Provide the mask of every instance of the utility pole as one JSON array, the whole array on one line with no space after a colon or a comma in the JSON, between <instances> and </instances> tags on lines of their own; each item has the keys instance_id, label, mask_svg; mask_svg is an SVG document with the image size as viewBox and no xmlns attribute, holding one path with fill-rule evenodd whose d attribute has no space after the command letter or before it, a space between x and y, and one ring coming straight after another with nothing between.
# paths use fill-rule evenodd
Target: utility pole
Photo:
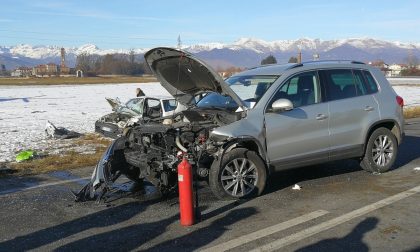
<instances>
[{"instance_id":1,"label":"utility pole","mask_svg":"<svg viewBox=\"0 0 420 252\"><path fill-rule=\"evenodd\" d=\"M181 49L182 45L181 38L179 34L177 41L177 49Z\"/></svg>"}]
</instances>

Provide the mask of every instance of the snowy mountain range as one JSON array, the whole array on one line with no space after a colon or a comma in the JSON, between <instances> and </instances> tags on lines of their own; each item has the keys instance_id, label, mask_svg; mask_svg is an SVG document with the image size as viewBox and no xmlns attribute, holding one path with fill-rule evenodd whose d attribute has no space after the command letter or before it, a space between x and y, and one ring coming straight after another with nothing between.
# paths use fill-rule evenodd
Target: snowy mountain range
<instances>
[{"instance_id":1,"label":"snowy mountain range","mask_svg":"<svg viewBox=\"0 0 420 252\"><path fill-rule=\"evenodd\" d=\"M279 63L286 63L291 56L296 56L298 51L301 50L303 60L311 60L314 53L320 54L320 59L349 59L363 61L372 61L381 59L390 64L395 63L403 63L408 56L410 54L420 58L420 44L412 44L380 40L369 38L357 38L333 40L307 39L266 41L260 39L250 38L242 38L231 44L216 43L212 43L183 46L183 49L195 54L212 65L216 67L238 66L247 67L258 65L262 59L271 54L274 55ZM7 69L12 69L18 66L32 66L37 64L53 62L60 63L60 46L35 46L24 44L14 46L0 46L0 64L5 64ZM116 53L129 53L128 49L101 49L92 44L88 44L78 47L65 47L66 51L66 61L69 66L74 66L78 54L83 53L102 55ZM148 49L140 49L133 49L138 56L143 55Z\"/></svg>"}]
</instances>

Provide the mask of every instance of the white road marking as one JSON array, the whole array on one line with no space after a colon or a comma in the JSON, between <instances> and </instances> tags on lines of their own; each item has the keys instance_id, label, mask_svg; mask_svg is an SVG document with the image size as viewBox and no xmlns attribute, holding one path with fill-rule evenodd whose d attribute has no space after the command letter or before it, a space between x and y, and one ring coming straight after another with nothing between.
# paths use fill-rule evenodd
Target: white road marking
<instances>
[{"instance_id":1,"label":"white road marking","mask_svg":"<svg viewBox=\"0 0 420 252\"><path fill-rule=\"evenodd\" d=\"M76 182L87 180L90 180L91 177L82 177L82 178L66 180L58 181L56 182L46 183L38 185L25 188L17 188L12 190L0 191L0 197L12 194L30 190L46 187L55 185L59 185L64 184ZM10 191L10 193L6 193L9 191Z\"/></svg>"},{"instance_id":2,"label":"white road marking","mask_svg":"<svg viewBox=\"0 0 420 252\"><path fill-rule=\"evenodd\" d=\"M284 247L324 231L363 215L401 200L420 192L420 185L409 190L402 192L361 208L327 221L311 227L296 233L280 239L265 245L250 251L256 252L265 251L275 251L279 250Z\"/></svg>"},{"instance_id":3,"label":"white road marking","mask_svg":"<svg viewBox=\"0 0 420 252\"><path fill-rule=\"evenodd\" d=\"M298 217L278 224L268 227L246 235L239 237L223 243L217 245L200 251L204 252L213 251L225 251L266 236L270 235L275 233L289 228L322 216L328 213L328 211L322 210L318 210Z\"/></svg>"}]
</instances>

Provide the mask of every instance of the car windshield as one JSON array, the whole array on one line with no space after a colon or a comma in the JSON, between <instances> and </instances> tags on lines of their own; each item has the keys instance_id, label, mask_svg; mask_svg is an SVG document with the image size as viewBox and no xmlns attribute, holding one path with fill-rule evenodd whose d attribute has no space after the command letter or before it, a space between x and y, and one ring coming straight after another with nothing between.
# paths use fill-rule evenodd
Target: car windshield
<instances>
[{"instance_id":1,"label":"car windshield","mask_svg":"<svg viewBox=\"0 0 420 252\"><path fill-rule=\"evenodd\" d=\"M266 91L275 81L279 76L266 76L256 75L254 76L236 76L230 78L226 80L230 87L245 103L246 107L252 108L256 104ZM205 96L197 102L197 107L204 108L218 108L227 109L231 111L237 110L239 106L230 96L224 96L218 93L212 92Z\"/></svg>"},{"instance_id":2,"label":"car windshield","mask_svg":"<svg viewBox=\"0 0 420 252\"><path fill-rule=\"evenodd\" d=\"M142 114L143 112L143 101L142 97L141 99L136 98L128 101L125 106L129 109L139 114Z\"/></svg>"},{"instance_id":3,"label":"car windshield","mask_svg":"<svg viewBox=\"0 0 420 252\"><path fill-rule=\"evenodd\" d=\"M247 102L256 104L264 94L271 85L276 81L279 76L278 75L272 76L274 75L248 75L246 76L233 76L227 79L226 80L232 90L238 95L240 99L247 103Z\"/></svg>"},{"instance_id":4,"label":"car windshield","mask_svg":"<svg viewBox=\"0 0 420 252\"><path fill-rule=\"evenodd\" d=\"M231 111L235 111L239 106L237 104L230 96L224 96L218 93L212 92L210 93L209 93L205 96L197 103L197 107L202 108L215 108L226 109Z\"/></svg>"}]
</instances>

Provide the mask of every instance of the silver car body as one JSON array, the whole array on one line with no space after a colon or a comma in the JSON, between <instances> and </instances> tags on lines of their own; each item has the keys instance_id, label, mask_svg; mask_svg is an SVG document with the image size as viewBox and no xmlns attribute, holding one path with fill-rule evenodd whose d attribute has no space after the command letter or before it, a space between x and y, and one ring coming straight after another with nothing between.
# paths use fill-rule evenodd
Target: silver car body
<instances>
[{"instance_id":1,"label":"silver car body","mask_svg":"<svg viewBox=\"0 0 420 252\"><path fill-rule=\"evenodd\" d=\"M237 75L281 75L278 79L272 84L254 108L248 110L245 118L228 125L214 129L212 133L218 137L225 136L233 141L246 141L257 144L259 153L270 168L277 170L308 165L333 160L363 156L364 148L369 132L376 126L380 124L392 124L392 131L401 143L403 131L403 120L402 111L395 101L397 95L381 72L376 68L366 65L357 63L324 62L289 65L275 65L263 66L242 72ZM336 69L365 70L371 73L379 87L376 93L331 101L326 101L281 112L267 112L268 106L274 95L285 82L297 74L313 71L319 71L325 69Z\"/></svg>"}]
</instances>

